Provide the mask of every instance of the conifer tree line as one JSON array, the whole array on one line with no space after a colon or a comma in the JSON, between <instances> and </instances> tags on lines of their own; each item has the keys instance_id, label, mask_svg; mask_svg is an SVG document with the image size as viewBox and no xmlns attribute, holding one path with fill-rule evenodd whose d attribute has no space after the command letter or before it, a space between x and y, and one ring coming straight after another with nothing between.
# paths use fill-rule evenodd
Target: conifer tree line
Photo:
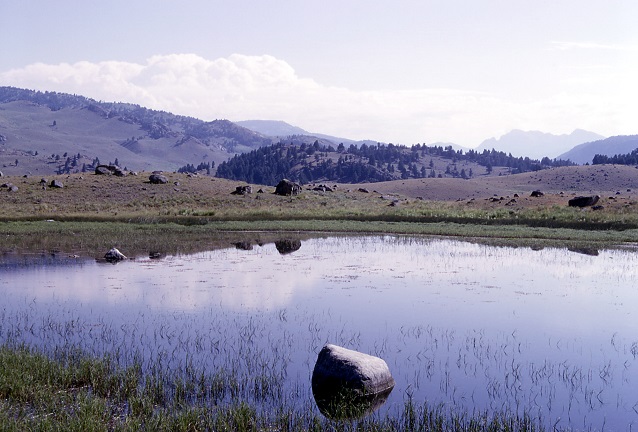
<instances>
[{"instance_id":1,"label":"conifer tree line","mask_svg":"<svg viewBox=\"0 0 638 432\"><path fill-rule=\"evenodd\" d=\"M400 145L378 143L374 145L363 144L358 147L353 144L347 147L340 143L335 149L333 145L319 143L315 140L314 144L296 144L280 142L269 146L259 148L247 153L236 155L228 161L219 164L215 176L257 184L276 185L283 177L303 184L321 181L331 181L343 183L375 182L402 179L434 177L451 177L470 178L474 176L473 170L458 169L457 163L468 161L485 167L488 175L494 167L507 167L511 173L520 173L558 166L573 165L570 161L552 160L546 157L539 161L528 158L516 157L494 150L479 152L472 150L465 152L448 147L418 144L411 147ZM445 170L434 171L432 157L447 159L449 163Z\"/></svg>"},{"instance_id":2,"label":"conifer tree line","mask_svg":"<svg viewBox=\"0 0 638 432\"><path fill-rule=\"evenodd\" d=\"M596 165L601 164L607 164L630 165L638 165L638 147L629 153L625 154L618 154L611 156L596 154L592 160L592 164Z\"/></svg>"},{"instance_id":3,"label":"conifer tree line","mask_svg":"<svg viewBox=\"0 0 638 432\"><path fill-rule=\"evenodd\" d=\"M209 175L211 174L211 169L214 169L215 165L215 161L211 162L202 162L196 166L193 164L188 164L181 167L176 171L179 173L195 173L201 171L206 171L206 174Z\"/></svg>"}]
</instances>

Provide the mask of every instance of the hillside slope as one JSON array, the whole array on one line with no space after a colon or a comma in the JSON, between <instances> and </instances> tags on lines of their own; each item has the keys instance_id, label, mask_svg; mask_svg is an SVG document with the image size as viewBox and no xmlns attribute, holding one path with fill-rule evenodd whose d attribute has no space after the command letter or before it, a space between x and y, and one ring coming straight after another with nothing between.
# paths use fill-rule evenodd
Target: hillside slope
<instances>
[{"instance_id":1,"label":"hillside slope","mask_svg":"<svg viewBox=\"0 0 638 432\"><path fill-rule=\"evenodd\" d=\"M6 174L48 174L58 172L78 172L85 166L92 166L97 157L101 163L113 162L117 159L120 165L131 170L174 170L189 163L196 164L203 162L219 164L235 154L273 143L271 139L225 120L206 122L196 119L148 109L132 104L99 102L80 96L47 92L39 92L0 86L0 169Z\"/></svg>"},{"instance_id":2,"label":"hillside slope","mask_svg":"<svg viewBox=\"0 0 638 432\"><path fill-rule=\"evenodd\" d=\"M358 147L354 145L346 147L343 143L335 147L332 143L316 141L311 144L288 142L282 142L235 156L218 166L216 176L224 178L273 185L285 178L303 183L323 182L354 183L388 181L398 179L425 178L455 178L468 179L480 176L488 176L508 174L539 170L569 163L562 161L553 161L546 158L542 161L514 157L493 150L480 153L471 150L466 153L454 150L450 147L429 146L418 144L410 147L390 144L362 145Z\"/></svg>"}]
</instances>

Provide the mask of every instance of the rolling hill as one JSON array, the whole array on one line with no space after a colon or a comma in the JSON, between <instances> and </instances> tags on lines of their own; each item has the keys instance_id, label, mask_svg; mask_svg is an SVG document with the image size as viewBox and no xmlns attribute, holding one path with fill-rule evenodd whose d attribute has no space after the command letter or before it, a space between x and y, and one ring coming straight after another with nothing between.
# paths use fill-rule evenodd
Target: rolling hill
<instances>
[{"instance_id":1,"label":"rolling hill","mask_svg":"<svg viewBox=\"0 0 638 432\"><path fill-rule=\"evenodd\" d=\"M121 166L133 170L174 170L189 163L196 164L201 162L219 164L235 154L272 144L273 140L226 120L216 120L207 122L193 118L147 109L133 104L100 102L80 96L51 92L41 92L0 86L0 169L6 174L79 172L84 167L91 167L98 160L102 163L118 161Z\"/></svg>"},{"instance_id":2,"label":"rolling hill","mask_svg":"<svg viewBox=\"0 0 638 432\"><path fill-rule=\"evenodd\" d=\"M317 139L313 144L295 143L294 138L235 156L217 167L217 177L259 184L276 185L283 177L303 184L321 182L356 183L389 181L401 179L448 178L470 179L479 176L490 176L535 171L555 166L569 165L564 161L553 161L546 158L542 161L514 157L494 150L479 152L471 150L466 153L455 151L452 147L430 146L418 144L411 147L391 144L361 145L357 147L353 144L347 147L342 143L337 146L328 141L321 142Z\"/></svg>"}]
</instances>

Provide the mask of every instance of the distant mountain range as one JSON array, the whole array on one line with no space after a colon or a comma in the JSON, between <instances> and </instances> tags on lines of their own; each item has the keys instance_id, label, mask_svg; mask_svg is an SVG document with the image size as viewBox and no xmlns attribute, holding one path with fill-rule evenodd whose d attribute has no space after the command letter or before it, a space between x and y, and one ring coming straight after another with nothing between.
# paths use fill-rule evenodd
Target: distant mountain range
<instances>
[{"instance_id":1,"label":"distant mountain range","mask_svg":"<svg viewBox=\"0 0 638 432\"><path fill-rule=\"evenodd\" d=\"M586 142L600 140L604 137L595 133L578 129L569 134L557 135L535 131L531 131L513 130L497 139L491 138L484 141L474 150L479 151L495 149L512 155L518 157L528 157L532 159L541 159L546 156L552 159L559 157L574 147Z\"/></svg>"},{"instance_id":2,"label":"distant mountain range","mask_svg":"<svg viewBox=\"0 0 638 432\"><path fill-rule=\"evenodd\" d=\"M535 131L514 130L498 138L489 138L473 150L481 152L485 150L495 150L510 153L516 157L527 157L540 160L544 157L554 158L580 144L604 138L602 135L578 129L569 134L557 135ZM329 141L336 144L341 143L345 145L354 144L358 146L364 143L368 145L378 143L373 140L355 141L350 139L310 132L282 121L272 120L248 120L234 122L237 124L258 133L267 136L282 138L290 136L312 136ZM446 148L451 146L454 150L466 152L471 149L451 142L433 142L426 145Z\"/></svg>"},{"instance_id":3,"label":"distant mountain range","mask_svg":"<svg viewBox=\"0 0 638 432\"><path fill-rule=\"evenodd\" d=\"M297 135L310 135L310 133L299 127L293 126L283 121L271 120L246 120L244 121L237 121L236 124L266 136L274 136L281 137Z\"/></svg>"},{"instance_id":4,"label":"distant mountain range","mask_svg":"<svg viewBox=\"0 0 638 432\"><path fill-rule=\"evenodd\" d=\"M366 144L368 145L377 143L377 141L371 140L362 140L356 141L351 139L333 136L320 133L309 132L301 128L289 124L283 121L273 120L247 120L234 122L241 126L263 135L282 139L291 136L298 136L315 137L324 140L329 141L334 144L338 144L342 143L347 146L351 144L359 145Z\"/></svg>"},{"instance_id":5,"label":"distant mountain range","mask_svg":"<svg viewBox=\"0 0 638 432\"><path fill-rule=\"evenodd\" d=\"M558 156L563 159L569 159L579 164L591 163L596 154L610 156L627 154L638 148L638 135L630 135L626 136L615 136L604 139L583 143Z\"/></svg>"}]
</instances>

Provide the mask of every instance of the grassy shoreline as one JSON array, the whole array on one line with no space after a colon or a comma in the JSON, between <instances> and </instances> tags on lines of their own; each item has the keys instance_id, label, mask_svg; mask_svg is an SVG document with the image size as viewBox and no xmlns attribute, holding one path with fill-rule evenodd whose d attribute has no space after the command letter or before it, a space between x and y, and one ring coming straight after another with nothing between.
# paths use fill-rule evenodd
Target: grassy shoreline
<instances>
[{"instance_id":1,"label":"grassy shoreline","mask_svg":"<svg viewBox=\"0 0 638 432\"><path fill-rule=\"evenodd\" d=\"M180 222L146 223L79 221L60 222L32 221L0 222L1 252L37 253L42 252L57 252L98 257L113 246L129 251L131 255L147 254L150 250L168 254L191 253L214 249L227 248L241 242L256 244L270 243L283 238L300 240L338 235L409 235L459 239L465 241L497 246L530 247L534 248L553 247L580 249L634 248L638 240L638 229L620 230L593 230L566 228L533 227L517 225L462 224L451 222L426 223L342 220L321 220L199 221L196 225L189 219Z\"/></svg>"},{"instance_id":2,"label":"grassy shoreline","mask_svg":"<svg viewBox=\"0 0 638 432\"><path fill-rule=\"evenodd\" d=\"M6 192L0 211L0 250L41 251L57 250L67 252L82 251L104 254L103 248L121 246L139 251L162 250L169 252L197 251L225 246L240 241L269 241L279 235L306 237L347 234L388 234L450 237L489 244L538 247L554 246L606 248L638 243L638 202L630 196L601 197L604 209L599 211L568 207L566 194L548 193L539 198L531 198L522 192L497 198L486 188L483 197L443 201L414 198L417 192L424 193L439 183L402 182L368 185L380 189L364 193L351 185L342 185L329 193L306 190L299 196L277 196L266 186L252 186L265 192L246 195L233 195L237 182L221 179L166 172L169 182L165 185L151 185L144 175L120 177L86 174L54 177L64 182L64 189L44 188L38 178L6 177L20 189L16 192ZM407 195L387 192L404 188ZM516 176L509 176L505 180L514 181ZM465 186L474 184L468 181L460 184Z\"/></svg>"}]
</instances>

